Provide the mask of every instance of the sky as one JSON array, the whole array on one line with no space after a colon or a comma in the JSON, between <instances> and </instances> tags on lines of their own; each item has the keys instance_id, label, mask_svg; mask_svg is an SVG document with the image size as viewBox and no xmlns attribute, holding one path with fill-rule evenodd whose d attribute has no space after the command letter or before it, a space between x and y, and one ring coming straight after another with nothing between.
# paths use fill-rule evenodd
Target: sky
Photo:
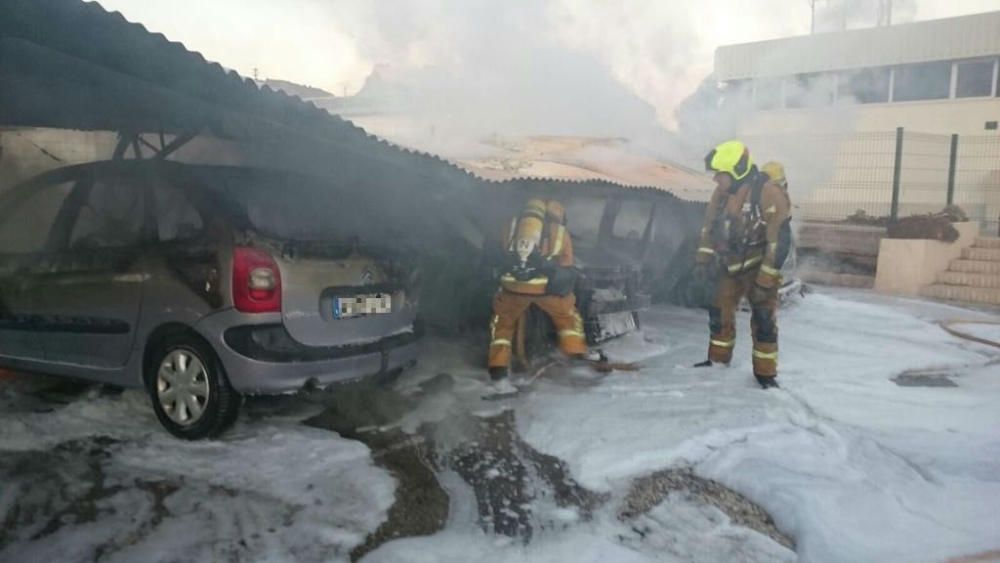
<instances>
[{"instance_id":1,"label":"sky","mask_svg":"<svg viewBox=\"0 0 1000 563\"><path fill-rule=\"evenodd\" d=\"M455 98L500 90L527 100L543 89L551 92L570 66L574 75L566 80L577 85L598 73L613 81L653 109L659 123L669 129L675 125L674 110L711 73L714 51L717 46L809 33L810 25L810 0L625 0L617 3L600 0L416 0L390 2L358 0L174 0L165 3L142 0L100 0L105 9L114 10L246 76L281 79L321 88L339 95L357 93L376 65L402 77L428 67L453 80L439 83L437 91L454 92ZM913 21L1000 10L1000 0L894 0L894 22ZM842 24L842 6L850 12L849 27L863 27L874 23L874 0L816 0L818 30ZM540 60L555 70L547 81ZM487 96L480 106L501 103ZM534 66L536 70L522 73L522 65Z\"/></svg>"}]
</instances>

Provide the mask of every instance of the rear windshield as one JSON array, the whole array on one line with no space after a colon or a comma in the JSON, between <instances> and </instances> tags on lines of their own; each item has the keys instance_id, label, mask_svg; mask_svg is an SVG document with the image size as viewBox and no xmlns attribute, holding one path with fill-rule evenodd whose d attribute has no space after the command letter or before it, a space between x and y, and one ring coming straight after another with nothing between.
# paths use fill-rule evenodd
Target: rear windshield
<instances>
[{"instance_id":1,"label":"rear windshield","mask_svg":"<svg viewBox=\"0 0 1000 563\"><path fill-rule=\"evenodd\" d=\"M569 198L566 202L566 217L567 225L576 245L596 245L599 236L600 224L606 202L604 198L598 197L581 196Z\"/></svg>"},{"instance_id":2,"label":"rear windshield","mask_svg":"<svg viewBox=\"0 0 1000 563\"><path fill-rule=\"evenodd\" d=\"M276 238L299 241L345 241L365 231L363 227L378 224L373 212L376 208L367 199L362 190L347 190L322 183L317 180L291 174L266 172L262 173L241 172L236 174L227 175L222 183L212 182L225 192L226 198L259 233Z\"/></svg>"}]
</instances>

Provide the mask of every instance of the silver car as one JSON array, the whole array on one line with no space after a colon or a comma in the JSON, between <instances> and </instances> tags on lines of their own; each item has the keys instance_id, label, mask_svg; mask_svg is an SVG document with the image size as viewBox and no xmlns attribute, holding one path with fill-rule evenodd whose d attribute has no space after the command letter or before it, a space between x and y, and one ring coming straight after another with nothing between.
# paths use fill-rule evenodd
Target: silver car
<instances>
[{"instance_id":1,"label":"silver car","mask_svg":"<svg viewBox=\"0 0 1000 563\"><path fill-rule=\"evenodd\" d=\"M146 388L161 425L179 438L196 439L218 435L236 420L242 395L286 393L313 385L323 387L349 380L395 373L416 361L416 305L407 292L413 277L406 261L358 243L357 234L377 230L377 220L367 215L378 203L364 200L364 194L338 192L319 180L282 172L246 168L193 166L161 161L108 161L57 169L0 195L0 367L72 377L121 386Z\"/></svg>"}]
</instances>

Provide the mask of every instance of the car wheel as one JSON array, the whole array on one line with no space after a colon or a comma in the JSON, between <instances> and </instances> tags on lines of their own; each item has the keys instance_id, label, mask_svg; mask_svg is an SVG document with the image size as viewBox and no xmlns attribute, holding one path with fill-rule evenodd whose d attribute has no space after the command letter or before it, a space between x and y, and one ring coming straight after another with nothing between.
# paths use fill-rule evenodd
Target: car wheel
<instances>
[{"instance_id":1,"label":"car wheel","mask_svg":"<svg viewBox=\"0 0 1000 563\"><path fill-rule=\"evenodd\" d=\"M223 367L211 347L196 337L180 333L165 337L157 346L146 369L145 379L157 418L163 427L176 437L189 440L196 440L219 435L234 423L237 418L241 397L230 385Z\"/></svg>"}]
</instances>

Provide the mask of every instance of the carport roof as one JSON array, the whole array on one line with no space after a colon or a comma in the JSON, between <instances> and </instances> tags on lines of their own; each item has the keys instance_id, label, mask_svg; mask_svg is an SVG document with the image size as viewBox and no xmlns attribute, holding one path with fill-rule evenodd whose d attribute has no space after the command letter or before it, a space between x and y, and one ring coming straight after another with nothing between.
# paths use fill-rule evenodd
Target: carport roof
<instances>
[{"instance_id":1,"label":"carport roof","mask_svg":"<svg viewBox=\"0 0 1000 563\"><path fill-rule=\"evenodd\" d=\"M414 153L371 136L352 123L284 93L257 85L156 32L152 33L140 24L128 22L119 12L106 12L98 3L75 0L3 0L0 9L0 125L176 134L204 131L219 138L275 144L293 137L300 141L311 138L338 145L349 145L353 152L396 154L436 161L436 165L464 175L463 171L430 155Z\"/></svg>"},{"instance_id":2,"label":"carport roof","mask_svg":"<svg viewBox=\"0 0 1000 563\"><path fill-rule=\"evenodd\" d=\"M0 10L0 125L68 129L179 134L204 132L220 138L262 145L297 166L328 174L335 164L323 161L330 149L337 151L339 171L361 175L387 165L422 180L462 184L479 181L466 170L436 156L400 147L370 135L349 121L268 86L261 87L159 33L150 32L141 24L129 22L118 12L108 12L97 3L78 0L2 0ZM601 184L622 187L622 183L602 179Z\"/></svg>"}]
</instances>

